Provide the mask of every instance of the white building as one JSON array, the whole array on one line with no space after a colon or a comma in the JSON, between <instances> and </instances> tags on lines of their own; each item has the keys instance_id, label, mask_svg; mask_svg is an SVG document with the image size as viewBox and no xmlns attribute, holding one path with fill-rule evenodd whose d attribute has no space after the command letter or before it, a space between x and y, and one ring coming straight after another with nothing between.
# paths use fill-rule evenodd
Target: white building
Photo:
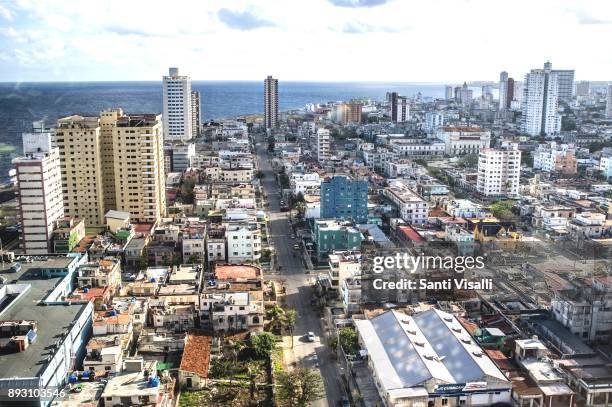
<instances>
[{"instance_id":1,"label":"white building","mask_svg":"<svg viewBox=\"0 0 612 407\"><path fill-rule=\"evenodd\" d=\"M278 107L279 103L278 96L278 79L273 78L272 76L268 76L264 81L264 121L266 129L270 129L277 128L279 120Z\"/></svg>"},{"instance_id":2,"label":"white building","mask_svg":"<svg viewBox=\"0 0 612 407\"><path fill-rule=\"evenodd\" d=\"M179 140L188 140L192 138L194 133L193 127L192 111L193 107L191 101L192 92L191 89L191 79L187 76L180 76L178 68L169 68L169 75L163 77L163 109L164 141Z\"/></svg>"},{"instance_id":3,"label":"white building","mask_svg":"<svg viewBox=\"0 0 612 407\"><path fill-rule=\"evenodd\" d=\"M257 261L261 256L261 235L257 223L251 222L235 221L237 222L230 222L225 224L226 231L227 251L227 260L231 263L239 263L247 261Z\"/></svg>"},{"instance_id":4,"label":"white building","mask_svg":"<svg viewBox=\"0 0 612 407\"><path fill-rule=\"evenodd\" d=\"M64 216L64 211L62 191L62 180L59 151L57 147L52 147L52 133L41 127L33 130L37 132L23 134L23 146L24 156L13 160L16 172L19 219L22 223L21 246L27 255L46 254L52 252L50 244L54 226L56 220Z\"/></svg>"},{"instance_id":5,"label":"white building","mask_svg":"<svg viewBox=\"0 0 612 407\"><path fill-rule=\"evenodd\" d=\"M478 154L480 150L489 147L491 134L487 131L477 126L442 126L436 133L436 137L440 140L444 142L446 155L454 156Z\"/></svg>"},{"instance_id":6,"label":"white building","mask_svg":"<svg viewBox=\"0 0 612 407\"><path fill-rule=\"evenodd\" d=\"M290 186L291 190L294 195L302 194L305 195L320 195L320 187L321 181L320 177L318 173L293 173L290 178Z\"/></svg>"},{"instance_id":7,"label":"white building","mask_svg":"<svg viewBox=\"0 0 612 407\"><path fill-rule=\"evenodd\" d=\"M264 315L263 305L261 300L256 300L254 295L247 291L241 292L217 292L211 291L200 294L200 309L202 320L209 321L214 332L228 332L246 330L259 330L263 329Z\"/></svg>"},{"instance_id":8,"label":"white building","mask_svg":"<svg viewBox=\"0 0 612 407\"><path fill-rule=\"evenodd\" d=\"M489 148L481 150L479 155L477 185L477 191L481 194L487 196L518 196L520 173L521 152L518 149L518 145L514 144L508 149L495 149Z\"/></svg>"},{"instance_id":9,"label":"white building","mask_svg":"<svg viewBox=\"0 0 612 407\"><path fill-rule=\"evenodd\" d=\"M500 73L499 90L499 111L506 110L507 106L508 90L508 74L505 70Z\"/></svg>"},{"instance_id":10,"label":"white building","mask_svg":"<svg viewBox=\"0 0 612 407\"><path fill-rule=\"evenodd\" d=\"M414 407L441 406L490 406L499 403L511 403L512 383L501 371L453 315L436 309L426 311L410 315L393 310L369 319L355 321L360 345L367 353L367 365L379 395L385 406L410 406Z\"/></svg>"},{"instance_id":11,"label":"white building","mask_svg":"<svg viewBox=\"0 0 612 407\"><path fill-rule=\"evenodd\" d=\"M428 216L428 202L419 196L416 192L412 191L404 181L395 181L383 190L383 195L392 201L397 207L399 215L404 221L410 224L423 224L427 222Z\"/></svg>"},{"instance_id":12,"label":"white building","mask_svg":"<svg viewBox=\"0 0 612 407\"><path fill-rule=\"evenodd\" d=\"M544 69L533 69L525 78L523 93L521 127L523 132L532 136L538 136L542 134L551 135L559 133L561 129L561 116L557 113L559 94L559 80L557 72L550 69L550 64L546 63Z\"/></svg>"},{"instance_id":13,"label":"white building","mask_svg":"<svg viewBox=\"0 0 612 407\"><path fill-rule=\"evenodd\" d=\"M612 119L612 85L608 85L607 89L607 93L606 112L606 118L611 119Z\"/></svg>"},{"instance_id":14,"label":"white building","mask_svg":"<svg viewBox=\"0 0 612 407\"><path fill-rule=\"evenodd\" d=\"M427 112L425 116L425 130L429 131L433 131L444 124L444 115L440 113L436 112Z\"/></svg>"},{"instance_id":15,"label":"white building","mask_svg":"<svg viewBox=\"0 0 612 407\"><path fill-rule=\"evenodd\" d=\"M191 91L191 108L192 130L192 136L197 137L199 133L201 124L201 99L200 92L196 91Z\"/></svg>"},{"instance_id":16,"label":"white building","mask_svg":"<svg viewBox=\"0 0 612 407\"><path fill-rule=\"evenodd\" d=\"M430 158L430 157L443 156L445 149L445 144L441 140L435 139L413 138L390 139L389 144L393 151L399 157Z\"/></svg>"},{"instance_id":17,"label":"white building","mask_svg":"<svg viewBox=\"0 0 612 407\"><path fill-rule=\"evenodd\" d=\"M533 152L533 168L548 172L555 172L557 171L572 174L576 172L575 150L573 145L569 144L557 144L555 141L548 144L540 144L537 149ZM562 164L567 162L572 168L565 168Z\"/></svg>"},{"instance_id":18,"label":"white building","mask_svg":"<svg viewBox=\"0 0 612 407\"><path fill-rule=\"evenodd\" d=\"M317 159L319 163L324 163L330 159L330 150L331 138L330 131L327 129L321 128L317 130Z\"/></svg>"}]
</instances>

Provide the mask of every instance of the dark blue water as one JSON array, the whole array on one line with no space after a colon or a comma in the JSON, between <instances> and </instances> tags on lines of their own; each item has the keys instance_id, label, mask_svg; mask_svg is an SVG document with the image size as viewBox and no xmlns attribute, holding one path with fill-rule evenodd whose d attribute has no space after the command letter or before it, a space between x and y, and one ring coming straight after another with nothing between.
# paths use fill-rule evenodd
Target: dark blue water
<instances>
[{"instance_id":1,"label":"dark blue water","mask_svg":"<svg viewBox=\"0 0 612 407\"><path fill-rule=\"evenodd\" d=\"M162 112L162 92L161 82L79 82L75 83L0 83L0 142L15 147L15 151L11 153L0 153L0 182L6 181L11 158L21 153L21 133L30 129L32 121L45 118L50 125L61 117L73 114L88 114L95 115L106 108L121 107L126 113ZM370 98L374 100L383 100L387 91L395 91L407 96L412 96L420 92L427 97L444 97L444 84L394 83L371 82L361 83L301 82L286 82L280 81L279 86L280 109L284 110L302 107L308 103L319 103L356 98ZM263 82L245 81L193 81L192 88L201 92L203 119L208 120L263 112Z\"/></svg>"}]
</instances>

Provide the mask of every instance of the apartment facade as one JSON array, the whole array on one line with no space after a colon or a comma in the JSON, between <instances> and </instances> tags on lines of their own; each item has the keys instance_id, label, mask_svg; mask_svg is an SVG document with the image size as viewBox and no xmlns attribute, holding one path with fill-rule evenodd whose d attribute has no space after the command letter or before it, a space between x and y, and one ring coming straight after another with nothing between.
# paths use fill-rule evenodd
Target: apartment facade
<instances>
[{"instance_id":1,"label":"apartment facade","mask_svg":"<svg viewBox=\"0 0 612 407\"><path fill-rule=\"evenodd\" d=\"M142 114L138 115L125 115L119 118L113 130L114 168L116 203L116 210L128 212L132 221L138 223L155 223L166 213L165 190L165 177L163 151L163 133L161 116L154 114Z\"/></svg>"},{"instance_id":2,"label":"apartment facade","mask_svg":"<svg viewBox=\"0 0 612 407\"><path fill-rule=\"evenodd\" d=\"M330 130L322 128L317 130L317 159L319 163L327 162L330 158L330 149L331 139Z\"/></svg>"},{"instance_id":3,"label":"apartment facade","mask_svg":"<svg viewBox=\"0 0 612 407\"><path fill-rule=\"evenodd\" d=\"M192 115L192 105L191 98L192 94L191 87L191 79L187 76L180 76L178 68L169 68L169 74L163 77L163 117L164 123L163 134L165 141L184 140L192 139L194 133Z\"/></svg>"},{"instance_id":4,"label":"apartment facade","mask_svg":"<svg viewBox=\"0 0 612 407\"><path fill-rule=\"evenodd\" d=\"M65 215L75 218L82 218L88 226L104 225L105 203L104 178L102 164L103 162L100 117L86 117L75 115L65 118L59 119L57 124L55 141L59 149L61 166L64 209Z\"/></svg>"},{"instance_id":5,"label":"apartment facade","mask_svg":"<svg viewBox=\"0 0 612 407\"><path fill-rule=\"evenodd\" d=\"M64 212L60 158L58 148L51 146L52 133L47 131L41 131L32 133L23 133L23 146L24 156L12 160L16 170L16 194L18 202L18 212L22 227L20 238L20 243L26 254L30 255L45 254L51 252L51 241L55 222L63 216Z\"/></svg>"},{"instance_id":6,"label":"apartment facade","mask_svg":"<svg viewBox=\"0 0 612 407\"><path fill-rule=\"evenodd\" d=\"M477 191L484 196L518 196L520 172L521 153L518 149L518 145L514 144L508 149L497 149L487 148L480 151L478 164Z\"/></svg>"},{"instance_id":7,"label":"apartment facade","mask_svg":"<svg viewBox=\"0 0 612 407\"><path fill-rule=\"evenodd\" d=\"M235 222L229 222L224 225L225 229L227 245L227 260L231 263L240 263L248 261L257 261L261 256L261 233L256 222L237 221Z\"/></svg>"},{"instance_id":8,"label":"apartment facade","mask_svg":"<svg viewBox=\"0 0 612 407\"><path fill-rule=\"evenodd\" d=\"M345 176L334 176L322 182L320 187L321 205L321 218L334 219L351 219L358 223L363 223L367 222L368 211L367 207L368 197L368 182L364 180L357 180L351 179Z\"/></svg>"},{"instance_id":9,"label":"apartment facade","mask_svg":"<svg viewBox=\"0 0 612 407\"><path fill-rule=\"evenodd\" d=\"M198 137L201 125L201 97L199 91L191 91L191 108L192 130L192 137Z\"/></svg>"}]
</instances>

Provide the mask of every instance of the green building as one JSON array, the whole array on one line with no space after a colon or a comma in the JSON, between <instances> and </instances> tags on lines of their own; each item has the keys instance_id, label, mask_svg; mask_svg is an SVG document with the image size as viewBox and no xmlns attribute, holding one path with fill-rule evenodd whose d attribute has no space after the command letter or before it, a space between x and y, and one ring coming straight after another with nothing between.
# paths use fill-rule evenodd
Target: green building
<instances>
[{"instance_id":1,"label":"green building","mask_svg":"<svg viewBox=\"0 0 612 407\"><path fill-rule=\"evenodd\" d=\"M333 251L346 250L359 250L363 237L360 231L349 223L331 219L329 220L315 220L313 227L313 235L316 245L317 257L320 259L326 258L327 254Z\"/></svg>"}]
</instances>

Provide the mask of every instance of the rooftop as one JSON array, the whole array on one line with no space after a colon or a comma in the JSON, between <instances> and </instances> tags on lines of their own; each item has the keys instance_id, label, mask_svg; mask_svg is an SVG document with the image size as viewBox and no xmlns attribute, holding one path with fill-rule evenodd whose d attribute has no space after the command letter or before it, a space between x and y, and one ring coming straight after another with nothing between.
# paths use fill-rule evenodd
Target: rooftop
<instances>
[{"instance_id":1,"label":"rooftop","mask_svg":"<svg viewBox=\"0 0 612 407\"><path fill-rule=\"evenodd\" d=\"M79 318L89 305L88 301L67 303L60 305L41 305L41 301L49 296L56 287L64 280L65 276L42 277L41 272L45 269L65 269L73 262L78 262L78 257L50 257L46 260L23 263L20 271L16 273L1 273L8 278L9 283L6 287L30 287L25 290L7 307L0 311L0 320L31 320L37 322L37 337L23 352L0 355L0 378L17 377L34 377L39 376L48 363L47 357L54 354L53 345L59 340L64 340L68 330L73 322Z\"/></svg>"},{"instance_id":2,"label":"rooftop","mask_svg":"<svg viewBox=\"0 0 612 407\"><path fill-rule=\"evenodd\" d=\"M211 337L198 331L192 331L187 334L185 341L185 345L180 366L180 370L198 374L202 378L207 378L209 369L211 346Z\"/></svg>"},{"instance_id":3,"label":"rooftop","mask_svg":"<svg viewBox=\"0 0 612 407\"><path fill-rule=\"evenodd\" d=\"M253 279L261 277L261 272L259 268L255 266L247 265L228 265L217 265L215 268L215 274L216 278L221 280L238 279Z\"/></svg>"}]
</instances>

